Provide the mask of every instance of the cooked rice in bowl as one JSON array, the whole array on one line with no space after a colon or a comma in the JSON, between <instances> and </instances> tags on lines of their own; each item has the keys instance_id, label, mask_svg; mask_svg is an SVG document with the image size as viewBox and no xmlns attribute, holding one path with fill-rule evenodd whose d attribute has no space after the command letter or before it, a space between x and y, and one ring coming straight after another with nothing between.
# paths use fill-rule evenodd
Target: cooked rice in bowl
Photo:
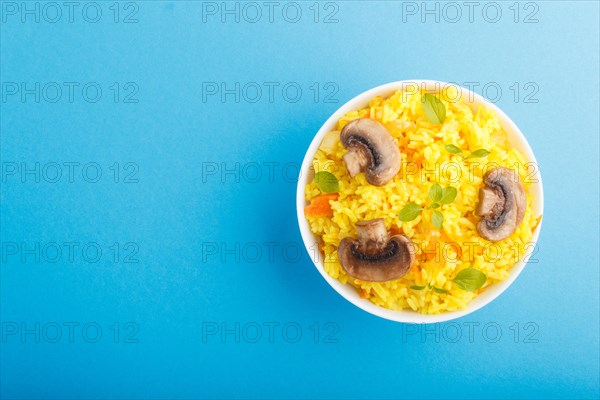
<instances>
[{"instance_id":1,"label":"cooked rice in bowl","mask_svg":"<svg viewBox=\"0 0 600 400\"><path fill-rule=\"evenodd\" d=\"M308 204L325 195L331 209L328 215L306 215L311 230L320 240L324 268L327 274L343 283L351 284L362 297L381 307L393 310L409 309L425 314L436 314L460 310L492 284L506 280L512 267L532 252L532 236L542 216L532 212L533 165L517 150L511 146L495 112L482 106L473 110L458 93L456 87L448 86L434 94L444 103L446 114L443 124L432 123L425 115L422 103L423 91L399 90L387 98L375 97L366 107L346 113L337 123L337 129L325 135L313 159L314 172L328 171L338 179L337 196L324 193L312 178L305 188L305 199ZM415 259L408 273L398 279L382 282L363 281L348 275L338 260L338 246L344 238L357 236L356 222L381 218L390 234L404 234L414 243ZM402 159L400 172L383 187L368 184L364 172L350 178L343 156L349 151L340 142L340 132L345 125L358 118L369 118L381 122L397 142ZM480 218L474 214L485 173L500 166L516 171L526 191L527 205L523 221L508 238L494 243L484 239L475 228ZM484 273L487 279L482 287L472 291L462 289L454 280L459 272L472 267ZM450 203L431 209L430 188L435 184L457 189L457 197ZM413 202L423 208L415 219L401 222L398 215L408 204ZM442 228L431 220L435 210L443 215ZM460 149L461 155L449 151L448 144ZM489 154L477 157L477 150L487 150Z\"/></svg>"}]
</instances>

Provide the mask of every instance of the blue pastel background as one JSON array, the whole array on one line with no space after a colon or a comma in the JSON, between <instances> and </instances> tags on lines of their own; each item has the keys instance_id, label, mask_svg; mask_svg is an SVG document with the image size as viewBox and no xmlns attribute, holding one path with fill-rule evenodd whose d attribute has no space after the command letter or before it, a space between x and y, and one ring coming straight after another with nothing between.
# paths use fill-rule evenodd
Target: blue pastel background
<instances>
[{"instance_id":1,"label":"blue pastel background","mask_svg":"<svg viewBox=\"0 0 600 400\"><path fill-rule=\"evenodd\" d=\"M297 24L284 20L280 1L271 21L262 2L262 19L253 23L249 8L239 19L213 10L223 4L191 1L97 2L103 14L96 24L82 18L85 1L78 4L71 23L63 5L62 18L53 24L54 11L46 2L2 2L0 51L2 88L1 117L1 310L0 395L8 398L599 398L599 172L599 2L536 1L516 3L499 1L503 17L496 23L488 22L477 7L471 23L465 6L456 24L454 11L437 2L441 18L421 13L422 2L365 1L297 2L303 14ZM335 293L317 272L303 248L296 221L294 175L313 136L325 120L347 99L380 84L411 77L478 84L477 93L486 85L503 89L497 104L520 126L537 156L544 181L545 212L537 259L501 297L480 311L456 321L423 328L386 321L359 310ZM64 250L55 263L42 253L39 260L19 247L55 249L47 244L57 243ZM91 81L102 87L102 96L95 104L85 99L80 89ZM236 101L235 95L209 95L224 82L230 90L238 82L248 90ZM98 263L82 256L81 247L91 243L103 251ZM94 184L94 169L82 176L82 166L92 162L103 174ZM21 98L21 84L33 89L40 83L40 102L31 93ZM65 89L55 104L50 89L55 81ZM41 12L39 22L19 8L37 6ZM40 163L40 182L33 173L22 175L23 162L29 169ZM80 243L71 260L65 252L64 242ZM63 163L79 162L71 183ZM62 166L62 179L52 184L54 162ZM64 82L79 83L71 102ZM81 333L85 325L103 329L96 343L94 329ZM261 98L254 100L256 83L264 89ZM276 84L271 100L265 82ZM77 324L70 339L67 323ZM63 335L54 343L56 325ZM296 87L303 91L294 103ZM257 325L263 334L255 342ZM287 98L280 90L288 83Z\"/></svg>"}]
</instances>

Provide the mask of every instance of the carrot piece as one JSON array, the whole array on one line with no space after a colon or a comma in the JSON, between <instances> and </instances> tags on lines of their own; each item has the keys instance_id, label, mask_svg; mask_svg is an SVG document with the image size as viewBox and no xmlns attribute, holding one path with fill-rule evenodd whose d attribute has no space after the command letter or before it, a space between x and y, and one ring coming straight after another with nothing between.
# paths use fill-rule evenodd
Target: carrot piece
<instances>
[{"instance_id":1,"label":"carrot piece","mask_svg":"<svg viewBox=\"0 0 600 400\"><path fill-rule=\"evenodd\" d=\"M334 200L334 201L338 199L338 193L332 193L330 194L326 194L320 195L312 199L309 205L304 208L306 217L330 216L334 215L329 202L330 200Z\"/></svg>"},{"instance_id":2,"label":"carrot piece","mask_svg":"<svg viewBox=\"0 0 600 400\"><path fill-rule=\"evenodd\" d=\"M542 215L540 215L537 220L535 226L532 227L532 232L535 232L540 223L542 219Z\"/></svg>"}]
</instances>

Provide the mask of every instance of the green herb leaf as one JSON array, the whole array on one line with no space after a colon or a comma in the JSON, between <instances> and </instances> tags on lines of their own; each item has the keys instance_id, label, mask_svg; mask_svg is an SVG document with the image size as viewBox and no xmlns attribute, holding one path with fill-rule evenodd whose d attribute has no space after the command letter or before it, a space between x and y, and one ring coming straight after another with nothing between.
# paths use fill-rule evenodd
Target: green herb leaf
<instances>
[{"instance_id":1,"label":"green herb leaf","mask_svg":"<svg viewBox=\"0 0 600 400\"><path fill-rule=\"evenodd\" d=\"M439 98L432 94L426 93L421 98L423 110L428 120L432 123L437 124L441 124L444 122L446 115L446 110L444 105Z\"/></svg>"},{"instance_id":2,"label":"green herb leaf","mask_svg":"<svg viewBox=\"0 0 600 400\"><path fill-rule=\"evenodd\" d=\"M449 292L448 291L442 288L432 287L432 289L436 292L441 294L445 294Z\"/></svg>"},{"instance_id":3,"label":"green herb leaf","mask_svg":"<svg viewBox=\"0 0 600 400\"><path fill-rule=\"evenodd\" d=\"M337 178L332 173L325 171L320 171L315 174L314 180L316 184L322 192L327 193L334 193L339 191L339 182Z\"/></svg>"},{"instance_id":4,"label":"green herb leaf","mask_svg":"<svg viewBox=\"0 0 600 400\"><path fill-rule=\"evenodd\" d=\"M425 289L426 286L413 285L409 287L411 288L409 289L416 290L421 290Z\"/></svg>"},{"instance_id":5,"label":"green herb leaf","mask_svg":"<svg viewBox=\"0 0 600 400\"><path fill-rule=\"evenodd\" d=\"M450 186L443 188L443 193L440 202L444 204L449 204L453 202L457 196L457 189L451 186Z\"/></svg>"},{"instance_id":6,"label":"green herb leaf","mask_svg":"<svg viewBox=\"0 0 600 400\"><path fill-rule=\"evenodd\" d=\"M438 202L441 200L442 196L442 188L440 185L436 183L437 184L432 185L429 191L429 197L432 202Z\"/></svg>"},{"instance_id":7,"label":"green herb leaf","mask_svg":"<svg viewBox=\"0 0 600 400\"><path fill-rule=\"evenodd\" d=\"M447 144L449 145L445 145L445 149L450 153L455 154L462 155L462 150L458 147L452 144Z\"/></svg>"},{"instance_id":8,"label":"green herb leaf","mask_svg":"<svg viewBox=\"0 0 600 400\"><path fill-rule=\"evenodd\" d=\"M434 226L438 229L442 229L443 225L444 218L442 213L440 211L436 210L435 210L432 215L432 222Z\"/></svg>"},{"instance_id":9,"label":"green herb leaf","mask_svg":"<svg viewBox=\"0 0 600 400\"><path fill-rule=\"evenodd\" d=\"M478 149L471 153L467 158L481 158L485 157L490 154L490 151L489 151L485 149Z\"/></svg>"},{"instance_id":10,"label":"green herb leaf","mask_svg":"<svg viewBox=\"0 0 600 400\"><path fill-rule=\"evenodd\" d=\"M399 212L398 217L400 221L406 222L411 221L417 218L417 217L423 208L420 207L420 206L413 202L412 202L408 204Z\"/></svg>"},{"instance_id":11,"label":"green herb leaf","mask_svg":"<svg viewBox=\"0 0 600 400\"><path fill-rule=\"evenodd\" d=\"M430 208L435 209L440 207L440 204L436 202L437 203L432 203L430 206Z\"/></svg>"},{"instance_id":12,"label":"green herb leaf","mask_svg":"<svg viewBox=\"0 0 600 400\"><path fill-rule=\"evenodd\" d=\"M478 269L472 268L466 268L459 272L453 281L460 288L467 291L474 291L482 287L485 283L487 279L486 275Z\"/></svg>"}]
</instances>

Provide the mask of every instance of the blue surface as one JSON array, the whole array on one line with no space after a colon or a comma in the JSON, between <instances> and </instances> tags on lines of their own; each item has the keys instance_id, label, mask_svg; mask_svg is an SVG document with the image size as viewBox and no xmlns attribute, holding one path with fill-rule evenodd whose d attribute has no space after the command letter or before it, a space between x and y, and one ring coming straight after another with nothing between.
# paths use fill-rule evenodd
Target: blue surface
<instances>
[{"instance_id":1,"label":"blue surface","mask_svg":"<svg viewBox=\"0 0 600 400\"><path fill-rule=\"evenodd\" d=\"M597 2L519 2L517 22L513 2L498 2L503 16L494 24L495 10L482 1L469 20L469 9L459 1L462 15L455 24L456 10L439 3L440 17L423 13L421 2L321 2L316 23L313 1L297 3L303 15L294 24L295 6L279 2L269 22L269 8L260 1L261 19L255 22L256 8L239 3L240 16L221 14L221 3L172 1L126 3L96 2L102 17L94 24L96 6L81 1L69 19L69 9L59 1L60 19L53 4L37 3L40 15L22 13L23 2L1 2L2 157L1 221L1 396L9 398L599 398L598 150L599 146L599 8ZM493 98L498 87L503 91L497 103L524 131L540 163L547 198L538 258L500 298L480 311L453 322L423 328L385 321L359 310L335 293L315 270L302 246L296 222L294 175L314 134L329 115L348 99L378 84L409 78L435 79L460 83L477 82L476 91ZM230 90L239 82L242 94L219 97L223 81ZM97 85L103 90L100 100L93 102ZM77 83L71 100L67 82ZM23 95L22 82L35 93ZM273 82L273 98L264 82ZM77 242L70 258L68 242ZM263 91L254 103L257 84ZM35 83L41 84L37 103ZM58 165L63 176L55 180Z\"/></svg>"}]
</instances>

